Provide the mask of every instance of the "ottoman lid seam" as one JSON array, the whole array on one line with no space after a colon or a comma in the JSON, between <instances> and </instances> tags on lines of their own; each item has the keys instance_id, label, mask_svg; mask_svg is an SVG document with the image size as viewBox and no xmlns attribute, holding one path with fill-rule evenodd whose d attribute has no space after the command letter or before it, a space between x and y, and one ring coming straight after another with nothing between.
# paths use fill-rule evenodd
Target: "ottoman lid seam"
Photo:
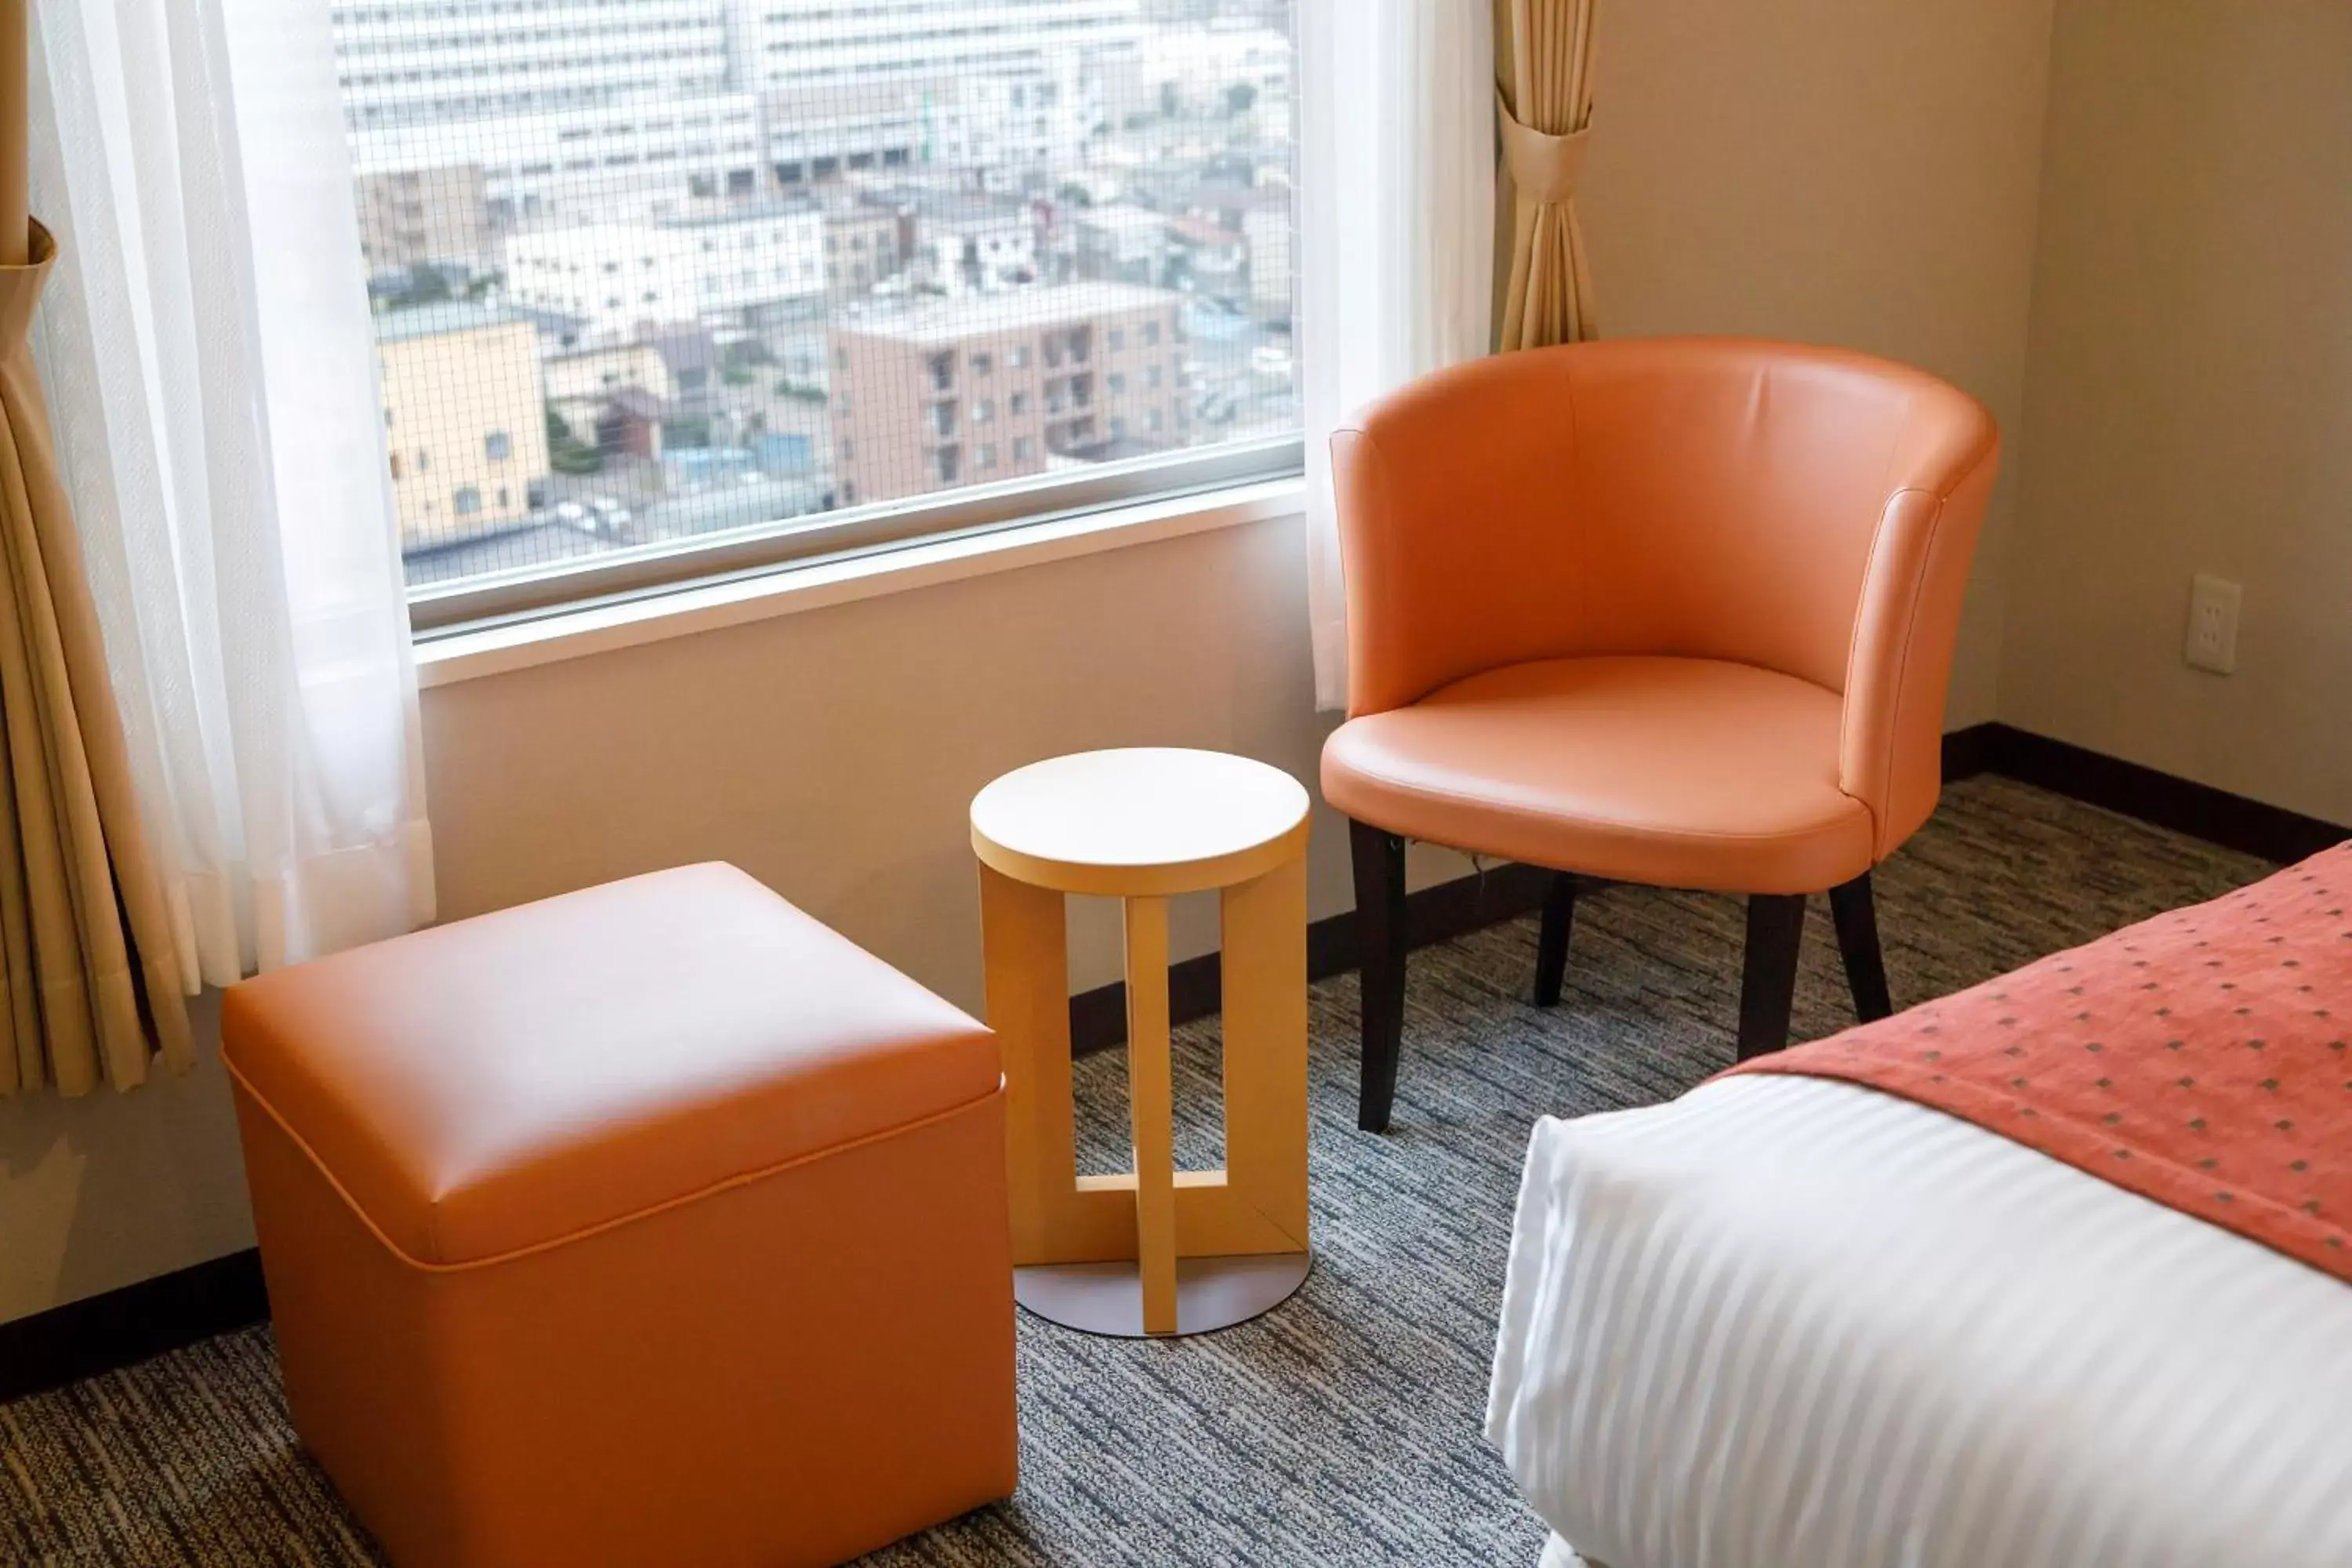
<instances>
[{"instance_id":1,"label":"ottoman lid seam","mask_svg":"<svg viewBox=\"0 0 2352 1568\"><path fill-rule=\"evenodd\" d=\"M775 1163L730 1175L680 1194L538 1241L479 1258L447 1262L417 1258L388 1235L296 1128L241 1070L224 1055L223 1064L240 1089L275 1122L371 1234L389 1252L412 1268L433 1273L457 1273L496 1266L554 1249L826 1158L920 1130L952 1118L1004 1095L1004 1081L1001 1072L996 1087L984 1095L827 1147L807 1151Z\"/></svg>"}]
</instances>

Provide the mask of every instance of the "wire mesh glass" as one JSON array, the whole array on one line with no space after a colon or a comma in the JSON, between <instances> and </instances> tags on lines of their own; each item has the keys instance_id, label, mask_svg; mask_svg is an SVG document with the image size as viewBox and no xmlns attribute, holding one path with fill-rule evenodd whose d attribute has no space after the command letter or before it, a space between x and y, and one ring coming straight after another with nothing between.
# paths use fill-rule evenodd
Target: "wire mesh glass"
<instances>
[{"instance_id":1,"label":"wire mesh glass","mask_svg":"<svg viewBox=\"0 0 2352 1568\"><path fill-rule=\"evenodd\" d=\"M387 460L412 589L754 528L801 529L843 511L1288 433L1299 425L1293 353L1291 0L366 0L331 7L378 346Z\"/></svg>"}]
</instances>

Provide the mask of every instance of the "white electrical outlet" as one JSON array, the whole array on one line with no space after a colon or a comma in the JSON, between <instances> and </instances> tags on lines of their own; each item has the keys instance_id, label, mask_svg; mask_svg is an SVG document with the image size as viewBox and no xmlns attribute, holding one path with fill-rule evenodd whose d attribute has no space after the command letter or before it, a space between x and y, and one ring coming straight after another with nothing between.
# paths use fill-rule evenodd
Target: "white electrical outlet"
<instances>
[{"instance_id":1,"label":"white electrical outlet","mask_svg":"<svg viewBox=\"0 0 2352 1568\"><path fill-rule=\"evenodd\" d=\"M2242 591L2240 584L2200 573L2193 578L2183 658L2192 668L2223 675L2234 673Z\"/></svg>"}]
</instances>

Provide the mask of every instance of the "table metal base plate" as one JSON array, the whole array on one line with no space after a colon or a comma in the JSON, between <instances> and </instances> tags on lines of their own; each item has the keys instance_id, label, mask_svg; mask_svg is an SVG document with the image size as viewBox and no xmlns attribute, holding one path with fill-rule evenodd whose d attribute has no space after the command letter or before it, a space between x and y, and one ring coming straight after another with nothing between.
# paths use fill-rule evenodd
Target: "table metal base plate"
<instances>
[{"instance_id":1,"label":"table metal base plate","mask_svg":"<svg viewBox=\"0 0 2352 1568\"><path fill-rule=\"evenodd\" d=\"M1308 1276L1312 1258L1307 1253L1183 1258L1177 1261L1177 1336L1203 1333L1233 1326L1264 1314L1296 1292ZM1091 1333L1120 1337L1144 1337L1139 1267L1132 1261L1021 1267L1014 1269L1016 1300L1023 1308L1047 1321Z\"/></svg>"}]
</instances>

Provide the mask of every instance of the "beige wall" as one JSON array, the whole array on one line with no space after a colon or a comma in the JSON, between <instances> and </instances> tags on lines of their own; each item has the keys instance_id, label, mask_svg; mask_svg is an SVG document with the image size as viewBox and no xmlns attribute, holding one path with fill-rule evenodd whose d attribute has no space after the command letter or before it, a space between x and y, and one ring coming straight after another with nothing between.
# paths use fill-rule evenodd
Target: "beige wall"
<instances>
[{"instance_id":1,"label":"beige wall","mask_svg":"<svg viewBox=\"0 0 2352 1568\"><path fill-rule=\"evenodd\" d=\"M979 1005L977 908L965 814L971 795L999 773L1047 755L1090 747L1161 742L1244 752L1312 779L1326 721L1317 718L1303 622L1304 543L1297 521L1285 519L1001 574L436 689L426 695L426 743L443 913L465 915L667 864L728 858L964 1006ZM1076 984L1117 978L1117 927L1108 906L1086 910L1074 935ZM1317 913L1349 907L1344 834L1320 817L1312 851ZM1192 952L1215 945L1207 900L1179 924L1178 947Z\"/></svg>"},{"instance_id":2,"label":"beige wall","mask_svg":"<svg viewBox=\"0 0 2352 1568\"><path fill-rule=\"evenodd\" d=\"M1838 344L1888 354L1941 374L1988 402L2011 438L1972 587L1948 718L1953 727L1993 717L2001 628L2003 559L2015 498L2051 0L1681 0L1676 4L1608 6L1600 58L1600 107L1583 205L1606 335L1698 331L1758 334Z\"/></svg>"},{"instance_id":3,"label":"beige wall","mask_svg":"<svg viewBox=\"0 0 2352 1568\"><path fill-rule=\"evenodd\" d=\"M102 1090L69 1101L45 1095L0 1101L0 1323L252 1246L227 1082L210 1045L216 1029L216 994L201 1000L192 1021L204 1046L199 1065L184 1078L160 1074L127 1096Z\"/></svg>"},{"instance_id":4,"label":"beige wall","mask_svg":"<svg viewBox=\"0 0 2352 1568\"><path fill-rule=\"evenodd\" d=\"M1298 527L1277 521L1005 574L427 691L424 710L443 909L453 917L667 863L716 855L735 859L876 951L967 1005L978 998L978 941L962 811L971 792L998 770L1050 752L1146 741L1230 747L1309 775L1328 721L1312 714ZM1732 0L1612 10L1604 104L1588 213L1609 331L1754 331L1853 343L1922 361L1960 379L2013 420L2020 384L2047 0L1814 0L1768 8ZM124 1100L0 1105L0 1319L194 1262L242 1243L237 1170L216 1068ZM1344 840L1324 818L1313 850L1312 913L1348 907ZM1116 933L1097 909L1076 928L1076 984L1099 984L1116 973ZM1992 608L1970 626L1977 661L1955 719L1985 716ZM1202 910L1181 911L1179 952L1200 952L1213 940ZM1419 880L1452 873L1461 863L1435 856L1416 861Z\"/></svg>"},{"instance_id":5,"label":"beige wall","mask_svg":"<svg viewBox=\"0 0 2352 1568\"><path fill-rule=\"evenodd\" d=\"M2018 531L2001 689L2002 717L2021 726L2336 821L2352 821L2352 6L2332 0L2063 0L2059 9L2028 396L2030 456ZM2180 658L2190 576L2207 569L2245 584L2238 673L2226 679L2189 670Z\"/></svg>"}]
</instances>

